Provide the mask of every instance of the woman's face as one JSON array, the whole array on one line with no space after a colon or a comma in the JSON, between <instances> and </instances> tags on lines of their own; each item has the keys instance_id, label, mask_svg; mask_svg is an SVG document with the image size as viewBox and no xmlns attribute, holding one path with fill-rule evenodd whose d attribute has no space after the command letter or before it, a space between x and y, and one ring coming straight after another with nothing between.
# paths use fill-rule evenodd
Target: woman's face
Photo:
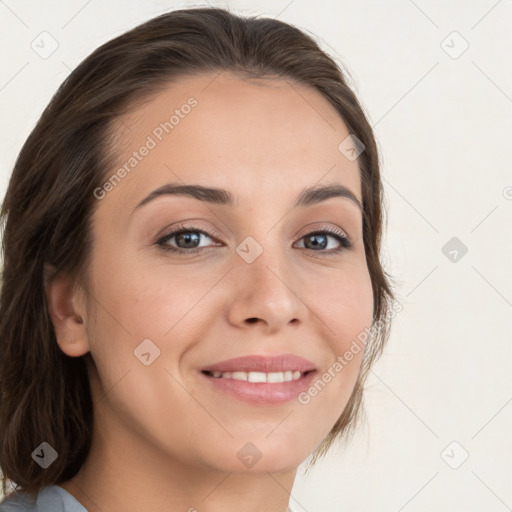
<instances>
[{"instance_id":1,"label":"woman's face","mask_svg":"<svg viewBox=\"0 0 512 512\"><path fill-rule=\"evenodd\" d=\"M338 148L349 134L343 121L319 93L283 80L250 82L226 73L183 78L119 120L116 128L118 165L111 170L112 183L95 192L97 199L93 225L94 243L90 279L93 310L86 313L87 344L98 371L91 374L93 390L103 395L95 401L96 417L113 451L127 451L126 441L139 448L150 446L177 460L205 468L239 472L276 472L297 467L323 440L344 409L356 382L362 356L361 350L339 371L332 369L357 338L371 324L373 299L362 236L362 213L354 200L342 195L319 195L296 206L305 188L332 185L344 186L362 203L358 163ZM252 355L269 357L295 356L309 361L302 368L316 370L294 382L243 382L224 374L220 378L207 375L202 370L224 361ZM249 378L279 380L291 376L276 370L300 371L297 361L290 358L258 367L254 360L218 370L258 370ZM212 193L150 194L162 186L201 186L226 191ZM332 376L316 387L321 391L309 393L308 389L327 372ZM350 239L349 249L339 240L339 234ZM183 227L187 232L173 236L169 234Z\"/></svg>"}]
</instances>

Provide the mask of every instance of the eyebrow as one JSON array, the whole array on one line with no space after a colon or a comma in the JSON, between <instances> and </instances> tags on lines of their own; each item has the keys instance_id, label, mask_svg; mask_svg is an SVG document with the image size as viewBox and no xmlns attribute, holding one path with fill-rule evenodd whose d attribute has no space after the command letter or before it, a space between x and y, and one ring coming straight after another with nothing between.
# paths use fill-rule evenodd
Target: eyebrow
<instances>
[{"instance_id":1,"label":"eyebrow","mask_svg":"<svg viewBox=\"0 0 512 512\"><path fill-rule=\"evenodd\" d=\"M235 198L228 190L220 188L208 187L197 185L183 185L174 183L170 183L162 186L153 191L138 204L134 209L132 213L136 210L152 201L158 197L166 195L176 195L187 196L209 203L234 207L236 203ZM339 197L348 199L358 207L361 212L364 212L362 204L353 192L345 186L340 184L330 184L328 185L317 185L305 188L294 203L291 208L303 207L313 205L334 197Z\"/></svg>"}]
</instances>

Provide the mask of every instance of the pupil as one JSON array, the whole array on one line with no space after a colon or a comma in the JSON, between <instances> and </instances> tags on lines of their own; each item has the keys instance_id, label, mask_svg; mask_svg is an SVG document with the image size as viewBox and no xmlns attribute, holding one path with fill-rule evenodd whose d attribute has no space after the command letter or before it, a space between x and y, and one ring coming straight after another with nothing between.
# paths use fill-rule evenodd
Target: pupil
<instances>
[{"instance_id":1,"label":"pupil","mask_svg":"<svg viewBox=\"0 0 512 512\"><path fill-rule=\"evenodd\" d=\"M193 244L199 243L199 238L200 238L197 234L193 233L181 233L177 235L177 243L180 247L189 248L193 248L197 246ZM178 242L181 240L185 241L185 246L183 246Z\"/></svg>"},{"instance_id":2,"label":"pupil","mask_svg":"<svg viewBox=\"0 0 512 512\"><path fill-rule=\"evenodd\" d=\"M324 235L308 235L310 236L306 237L306 241L309 240L313 243L310 244L314 247L311 248L321 247L322 249L326 247L327 243L326 236ZM320 242L318 241L319 238L323 240ZM307 246L307 243L304 244Z\"/></svg>"}]
</instances>

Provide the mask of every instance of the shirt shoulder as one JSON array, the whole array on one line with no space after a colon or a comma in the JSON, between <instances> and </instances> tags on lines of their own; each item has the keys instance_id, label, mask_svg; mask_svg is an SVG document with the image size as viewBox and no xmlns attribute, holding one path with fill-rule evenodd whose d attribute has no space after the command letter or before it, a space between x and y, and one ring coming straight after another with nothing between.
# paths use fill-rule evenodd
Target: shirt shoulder
<instances>
[{"instance_id":1,"label":"shirt shoulder","mask_svg":"<svg viewBox=\"0 0 512 512\"><path fill-rule=\"evenodd\" d=\"M34 497L24 492L12 492L5 497L0 504L0 512L36 512L37 508L36 507L37 497Z\"/></svg>"},{"instance_id":2,"label":"shirt shoulder","mask_svg":"<svg viewBox=\"0 0 512 512\"><path fill-rule=\"evenodd\" d=\"M0 504L0 512L87 512L87 509L62 487L55 485L50 485L42 488L36 497L33 497L24 492L12 493L7 496Z\"/></svg>"}]
</instances>

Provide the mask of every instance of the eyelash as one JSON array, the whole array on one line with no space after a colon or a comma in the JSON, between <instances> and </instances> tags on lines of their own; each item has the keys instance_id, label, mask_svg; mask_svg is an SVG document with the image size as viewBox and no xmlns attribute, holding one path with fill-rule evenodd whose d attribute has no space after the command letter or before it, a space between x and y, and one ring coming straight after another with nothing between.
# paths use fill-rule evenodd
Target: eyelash
<instances>
[{"instance_id":1,"label":"eyelash","mask_svg":"<svg viewBox=\"0 0 512 512\"><path fill-rule=\"evenodd\" d=\"M184 232L193 232L203 234L213 239L220 238L219 234L213 230L205 229L198 229L192 226L182 225L175 230L165 235L156 242L160 249L166 252L171 252L177 254L196 254L207 248L184 249L170 246L166 243L168 240ZM325 229L313 231L302 236L300 240L308 236L326 234L332 236L340 243L339 249L323 250L318 251L311 249L308 250L315 252L319 252L325 254L338 254L352 247L352 242L342 231L336 228L329 228Z\"/></svg>"}]
</instances>

